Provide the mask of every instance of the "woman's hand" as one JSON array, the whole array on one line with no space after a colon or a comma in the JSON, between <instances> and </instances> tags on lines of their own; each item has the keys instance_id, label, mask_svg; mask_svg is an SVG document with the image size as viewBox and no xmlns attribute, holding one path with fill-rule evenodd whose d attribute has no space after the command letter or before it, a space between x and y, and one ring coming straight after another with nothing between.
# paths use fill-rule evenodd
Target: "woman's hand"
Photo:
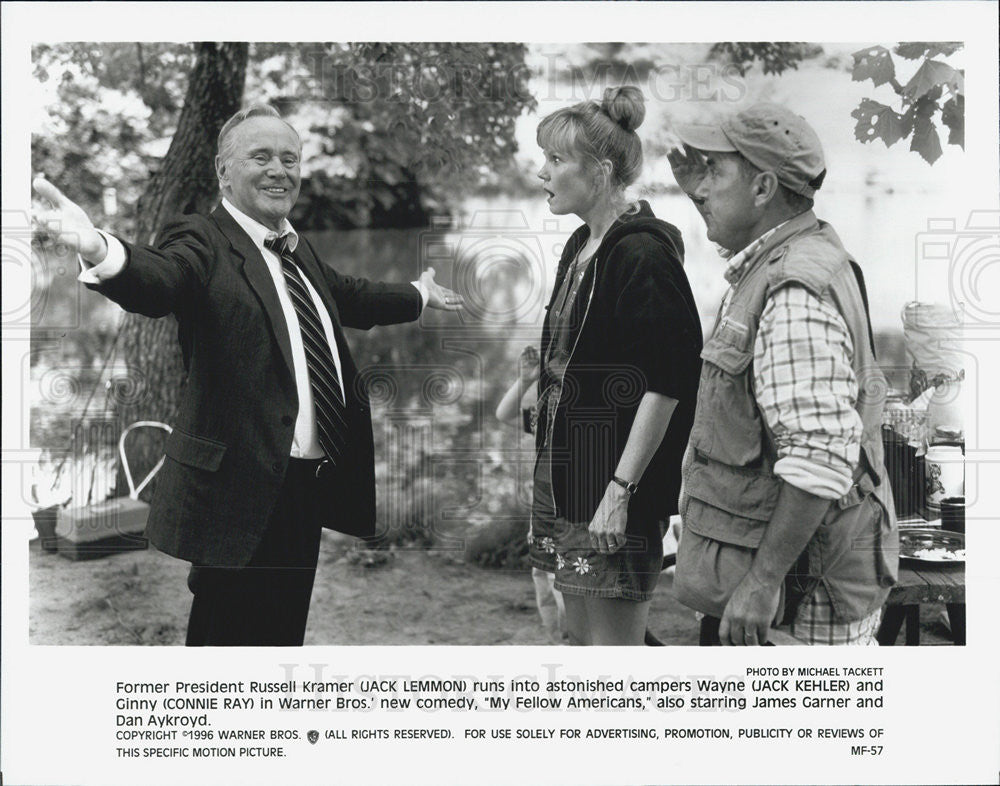
<instances>
[{"instance_id":1,"label":"woman's hand","mask_svg":"<svg viewBox=\"0 0 1000 786\"><path fill-rule=\"evenodd\" d=\"M592 545L598 551L603 554L610 554L625 546L628 505L630 497L628 491L617 483L610 482L589 527L589 533Z\"/></svg>"},{"instance_id":2,"label":"woman's hand","mask_svg":"<svg viewBox=\"0 0 1000 786\"><path fill-rule=\"evenodd\" d=\"M647 391L641 400L623 452L615 472L619 477L640 482L651 458L662 441L678 401L663 394ZM605 554L612 553L625 546L628 503L631 496L624 487L613 481L608 484L603 498L589 527L589 532L594 549Z\"/></svg>"}]
</instances>

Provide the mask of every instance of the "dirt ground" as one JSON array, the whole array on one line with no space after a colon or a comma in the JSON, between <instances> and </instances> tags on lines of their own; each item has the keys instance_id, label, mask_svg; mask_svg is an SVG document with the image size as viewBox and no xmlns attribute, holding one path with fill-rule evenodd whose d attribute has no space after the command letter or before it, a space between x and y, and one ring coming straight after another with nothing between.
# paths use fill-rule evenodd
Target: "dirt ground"
<instances>
[{"instance_id":1,"label":"dirt ground","mask_svg":"<svg viewBox=\"0 0 1000 786\"><path fill-rule=\"evenodd\" d=\"M542 645L550 643L536 610L533 587L529 571L488 570L464 562L462 552L434 551L359 552L334 535L324 540L306 635L306 644L321 645L353 644ZM191 598L186 586L187 564L151 549L74 562L54 553L43 552L37 539L30 545L30 642L34 644L101 645L182 645ZM663 576L651 609L650 630L667 644L696 644L698 626L691 612L672 601L670 576ZM372 564L372 555L386 556L386 562Z\"/></svg>"},{"instance_id":2,"label":"dirt ground","mask_svg":"<svg viewBox=\"0 0 1000 786\"><path fill-rule=\"evenodd\" d=\"M307 645L433 645L550 645L536 609L529 571L488 570L465 562L460 551L416 551L370 552L352 548L352 541L330 534L324 541L305 640ZM29 641L36 645L183 645L190 599L186 584L187 564L152 549L75 562L41 549L38 539L31 542L29 566L30 598ZM662 575L650 612L649 630L667 645L696 645L699 626L691 612L673 600L671 575ZM947 632L940 619L943 607L923 606L921 617L921 644L950 644Z\"/></svg>"}]
</instances>

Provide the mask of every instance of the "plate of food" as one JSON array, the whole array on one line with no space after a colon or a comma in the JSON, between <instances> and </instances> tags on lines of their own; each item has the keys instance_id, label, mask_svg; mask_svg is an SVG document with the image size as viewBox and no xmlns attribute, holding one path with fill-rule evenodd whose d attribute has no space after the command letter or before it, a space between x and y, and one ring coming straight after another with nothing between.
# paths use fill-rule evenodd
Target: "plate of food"
<instances>
[{"instance_id":1,"label":"plate of food","mask_svg":"<svg viewBox=\"0 0 1000 786\"><path fill-rule=\"evenodd\" d=\"M901 558L923 563L938 564L960 563L965 561L965 534L930 528L913 528L900 531L900 554Z\"/></svg>"}]
</instances>

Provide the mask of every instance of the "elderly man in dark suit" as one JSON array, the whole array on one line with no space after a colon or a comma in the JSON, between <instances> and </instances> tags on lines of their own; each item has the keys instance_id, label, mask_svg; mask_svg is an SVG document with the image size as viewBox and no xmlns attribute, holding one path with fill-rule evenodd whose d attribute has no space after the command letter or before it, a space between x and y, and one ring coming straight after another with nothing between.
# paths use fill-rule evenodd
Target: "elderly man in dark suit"
<instances>
[{"instance_id":1,"label":"elderly man in dark suit","mask_svg":"<svg viewBox=\"0 0 1000 786\"><path fill-rule=\"evenodd\" d=\"M188 377L150 510L146 534L160 550L192 563L188 584L194 596L187 633L187 645L302 645L323 526L361 537L375 533L375 487L371 413L342 329L415 321L424 305L449 310L461 309L461 298L435 283L432 268L412 284L394 285L343 276L319 261L309 242L295 232L287 217L299 194L301 142L296 131L268 106L252 106L235 114L220 131L216 166L223 202L209 215L186 215L162 229L155 248L130 244L96 230L82 210L41 177L34 189L55 208L38 216L38 222L81 255L81 282L131 311L155 318L174 313Z\"/></svg>"}]
</instances>

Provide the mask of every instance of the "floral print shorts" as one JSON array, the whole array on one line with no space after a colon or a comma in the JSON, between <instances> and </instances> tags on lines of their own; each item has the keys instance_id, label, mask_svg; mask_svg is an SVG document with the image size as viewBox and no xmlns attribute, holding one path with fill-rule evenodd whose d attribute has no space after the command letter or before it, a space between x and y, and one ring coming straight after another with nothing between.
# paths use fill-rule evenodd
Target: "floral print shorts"
<instances>
[{"instance_id":1,"label":"floral print shorts","mask_svg":"<svg viewBox=\"0 0 1000 786\"><path fill-rule=\"evenodd\" d=\"M555 574L555 588L566 594L606 598L619 598L636 601L646 601L652 598L662 567L663 555L662 534L656 524L647 528L649 535L628 534L626 545L612 554L603 554L592 547L588 531L589 523L572 523L561 517L546 515L551 508L538 500L551 499L550 488L538 487L540 478L536 474L535 503L528 535L529 559L532 566Z\"/></svg>"}]
</instances>

